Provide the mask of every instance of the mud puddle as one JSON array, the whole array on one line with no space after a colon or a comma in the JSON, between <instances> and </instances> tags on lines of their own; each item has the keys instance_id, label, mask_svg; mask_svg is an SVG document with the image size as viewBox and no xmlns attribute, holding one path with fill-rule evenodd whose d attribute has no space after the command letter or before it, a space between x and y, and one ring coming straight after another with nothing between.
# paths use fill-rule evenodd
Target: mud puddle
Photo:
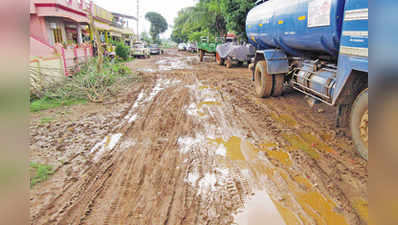
<instances>
[{"instance_id":1,"label":"mud puddle","mask_svg":"<svg viewBox=\"0 0 398 225\"><path fill-rule=\"evenodd\" d=\"M286 225L283 219L271 198L269 196L266 191L256 191L253 195L249 197L243 209L240 209L238 214L234 215L234 220L235 224L240 225L265 225L263 224L272 225Z\"/></svg>"},{"instance_id":2,"label":"mud puddle","mask_svg":"<svg viewBox=\"0 0 398 225\"><path fill-rule=\"evenodd\" d=\"M175 70L192 69L192 65L195 65L199 63L199 58L195 56L190 56L186 57L166 57L156 62L156 63L158 66L158 71L168 71Z\"/></svg>"}]
</instances>

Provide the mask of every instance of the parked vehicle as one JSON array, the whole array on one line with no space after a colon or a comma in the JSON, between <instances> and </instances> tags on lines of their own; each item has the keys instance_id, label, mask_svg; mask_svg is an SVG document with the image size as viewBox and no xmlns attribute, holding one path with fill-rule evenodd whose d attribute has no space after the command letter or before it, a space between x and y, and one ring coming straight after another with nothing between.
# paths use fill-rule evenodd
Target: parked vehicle
<instances>
[{"instance_id":1,"label":"parked vehicle","mask_svg":"<svg viewBox=\"0 0 398 225\"><path fill-rule=\"evenodd\" d=\"M368 159L368 0L284 0L261 0L256 2L256 6L248 13L246 24L247 36L250 42L257 50L251 67L257 97L281 96L285 84L320 101L338 108L337 122L338 126L350 125L353 140L359 152L363 158Z\"/></svg>"},{"instance_id":2,"label":"parked vehicle","mask_svg":"<svg viewBox=\"0 0 398 225\"><path fill-rule=\"evenodd\" d=\"M239 44L236 42L227 42L225 43L217 46L216 51L216 60L217 64L221 65L225 64L227 68L231 68L234 63L241 65L246 62L250 65L250 62L251 58L255 56L255 48L250 44Z\"/></svg>"},{"instance_id":3,"label":"parked vehicle","mask_svg":"<svg viewBox=\"0 0 398 225\"><path fill-rule=\"evenodd\" d=\"M187 49L187 45L185 43L182 43L178 44L178 50L181 51L186 51Z\"/></svg>"},{"instance_id":4,"label":"parked vehicle","mask_svg":"<svg viewBox=\"0 0 398 225\"><path fill-rule=\"evenodd\" d=\"M135 42L131 50L132 50L132 56L137 57L149 58L150 56L150 50L146 45L144 42Z\"/></svg>"},{"instance_id":5,"label":"parked vehicle","mask_svg":"<svg viewBox=\"0 0 398 225\"><path fill-rule=\"evenodd\" d=\"M189 43L187 47L187 51L188 51L192 53L196 53L198 50L197 45L194 43Z\"/></svg>"},{"instance_id":6,"label":"parked vehicle","mask_svg":"<svg viewBox=\"0 0 398 225\"><path fill-rule=\"evenodd\" d=\"M149 46L150 52L150 54L153 55L158 55L162 53L162 51L158 44L152 44Z\"/></svg>"},{"instance_id":7,"label":"parked vehicle","mask_svg":"<svg viewBox=\"0 0 398 225\"><path fill-rule=\"evenodd\" d=\"M219 37L215 38L214 42L211 42L208 37L201 37L200 41L198 45L198 50L200 53L200 62L203 62L204 56L207 54L216 55L216 50L217 46L224 43L225 41L226 40L222 37Z\"/></svg>"}]
</instances>

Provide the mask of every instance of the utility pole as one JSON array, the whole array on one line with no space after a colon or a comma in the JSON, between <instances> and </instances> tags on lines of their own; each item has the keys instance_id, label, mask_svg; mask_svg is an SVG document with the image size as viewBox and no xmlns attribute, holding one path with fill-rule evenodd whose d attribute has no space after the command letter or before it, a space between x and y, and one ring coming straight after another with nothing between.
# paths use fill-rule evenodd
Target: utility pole
<instances>
[{"instance_id":1,"label":"utility pole","mask_svg":"<svg viewBox=\"0 0 398 225\"><path fill-rule=\"evenodd\" d=\"M137 41L139 41L139 0L137 0Z\"/></svg>"}]
</instances>

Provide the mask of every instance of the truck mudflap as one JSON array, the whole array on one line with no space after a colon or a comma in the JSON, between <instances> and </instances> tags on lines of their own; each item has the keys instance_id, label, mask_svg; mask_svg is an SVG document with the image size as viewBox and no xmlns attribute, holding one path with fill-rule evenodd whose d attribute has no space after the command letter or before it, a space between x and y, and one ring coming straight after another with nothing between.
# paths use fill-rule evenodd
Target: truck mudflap
<instances>
[{"instance_id":1,"label":"truck mudflap","mask_svg":"<svg viewBox=\"0 0 398 225\"><path fill-rule=\"evenodd\" d=\"M289 64L287 55L282 51L277 49L269 49L271 50L257 51L257 53L262 53L267 64L267 73L271 75L278 74L285 74L289 72Z\"/></svg>"}]
</instances>

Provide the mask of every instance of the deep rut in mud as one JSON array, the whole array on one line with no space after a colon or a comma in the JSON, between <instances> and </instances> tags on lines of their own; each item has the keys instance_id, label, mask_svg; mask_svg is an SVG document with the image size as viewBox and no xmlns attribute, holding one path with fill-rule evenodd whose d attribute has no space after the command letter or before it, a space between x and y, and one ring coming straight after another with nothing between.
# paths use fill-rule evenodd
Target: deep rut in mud
<instances>
[{"instance_id":1,"label":"deep rut in mud","mask_svg":"<svg viewBox=\"0 0 398 225\"><path fill-rule=\"evenodd\" d=\"M80 166L76 177L58 184L56 174L32 190L31 205L31 224L126 224L147 225L210 224L219 225L236 223L242 225L271 224L367 224L367 174L366 163L356 154L350 141L341 130L334 129L329 108L322 113L308 107L300 94L289 91L281 98L258 99L254 97L250 76L245 68L225 69L209 61L199 65L197 57L171 51L167 57L154 57L150 61L138 60L132 64L133 69L137 67L147 78L144 83L130 92L128 105L118 118L118 122L106 136L90 149L81 153L89 160ZM50 194L39 190L48 190Z\"/></svg>"}]
</instances>

